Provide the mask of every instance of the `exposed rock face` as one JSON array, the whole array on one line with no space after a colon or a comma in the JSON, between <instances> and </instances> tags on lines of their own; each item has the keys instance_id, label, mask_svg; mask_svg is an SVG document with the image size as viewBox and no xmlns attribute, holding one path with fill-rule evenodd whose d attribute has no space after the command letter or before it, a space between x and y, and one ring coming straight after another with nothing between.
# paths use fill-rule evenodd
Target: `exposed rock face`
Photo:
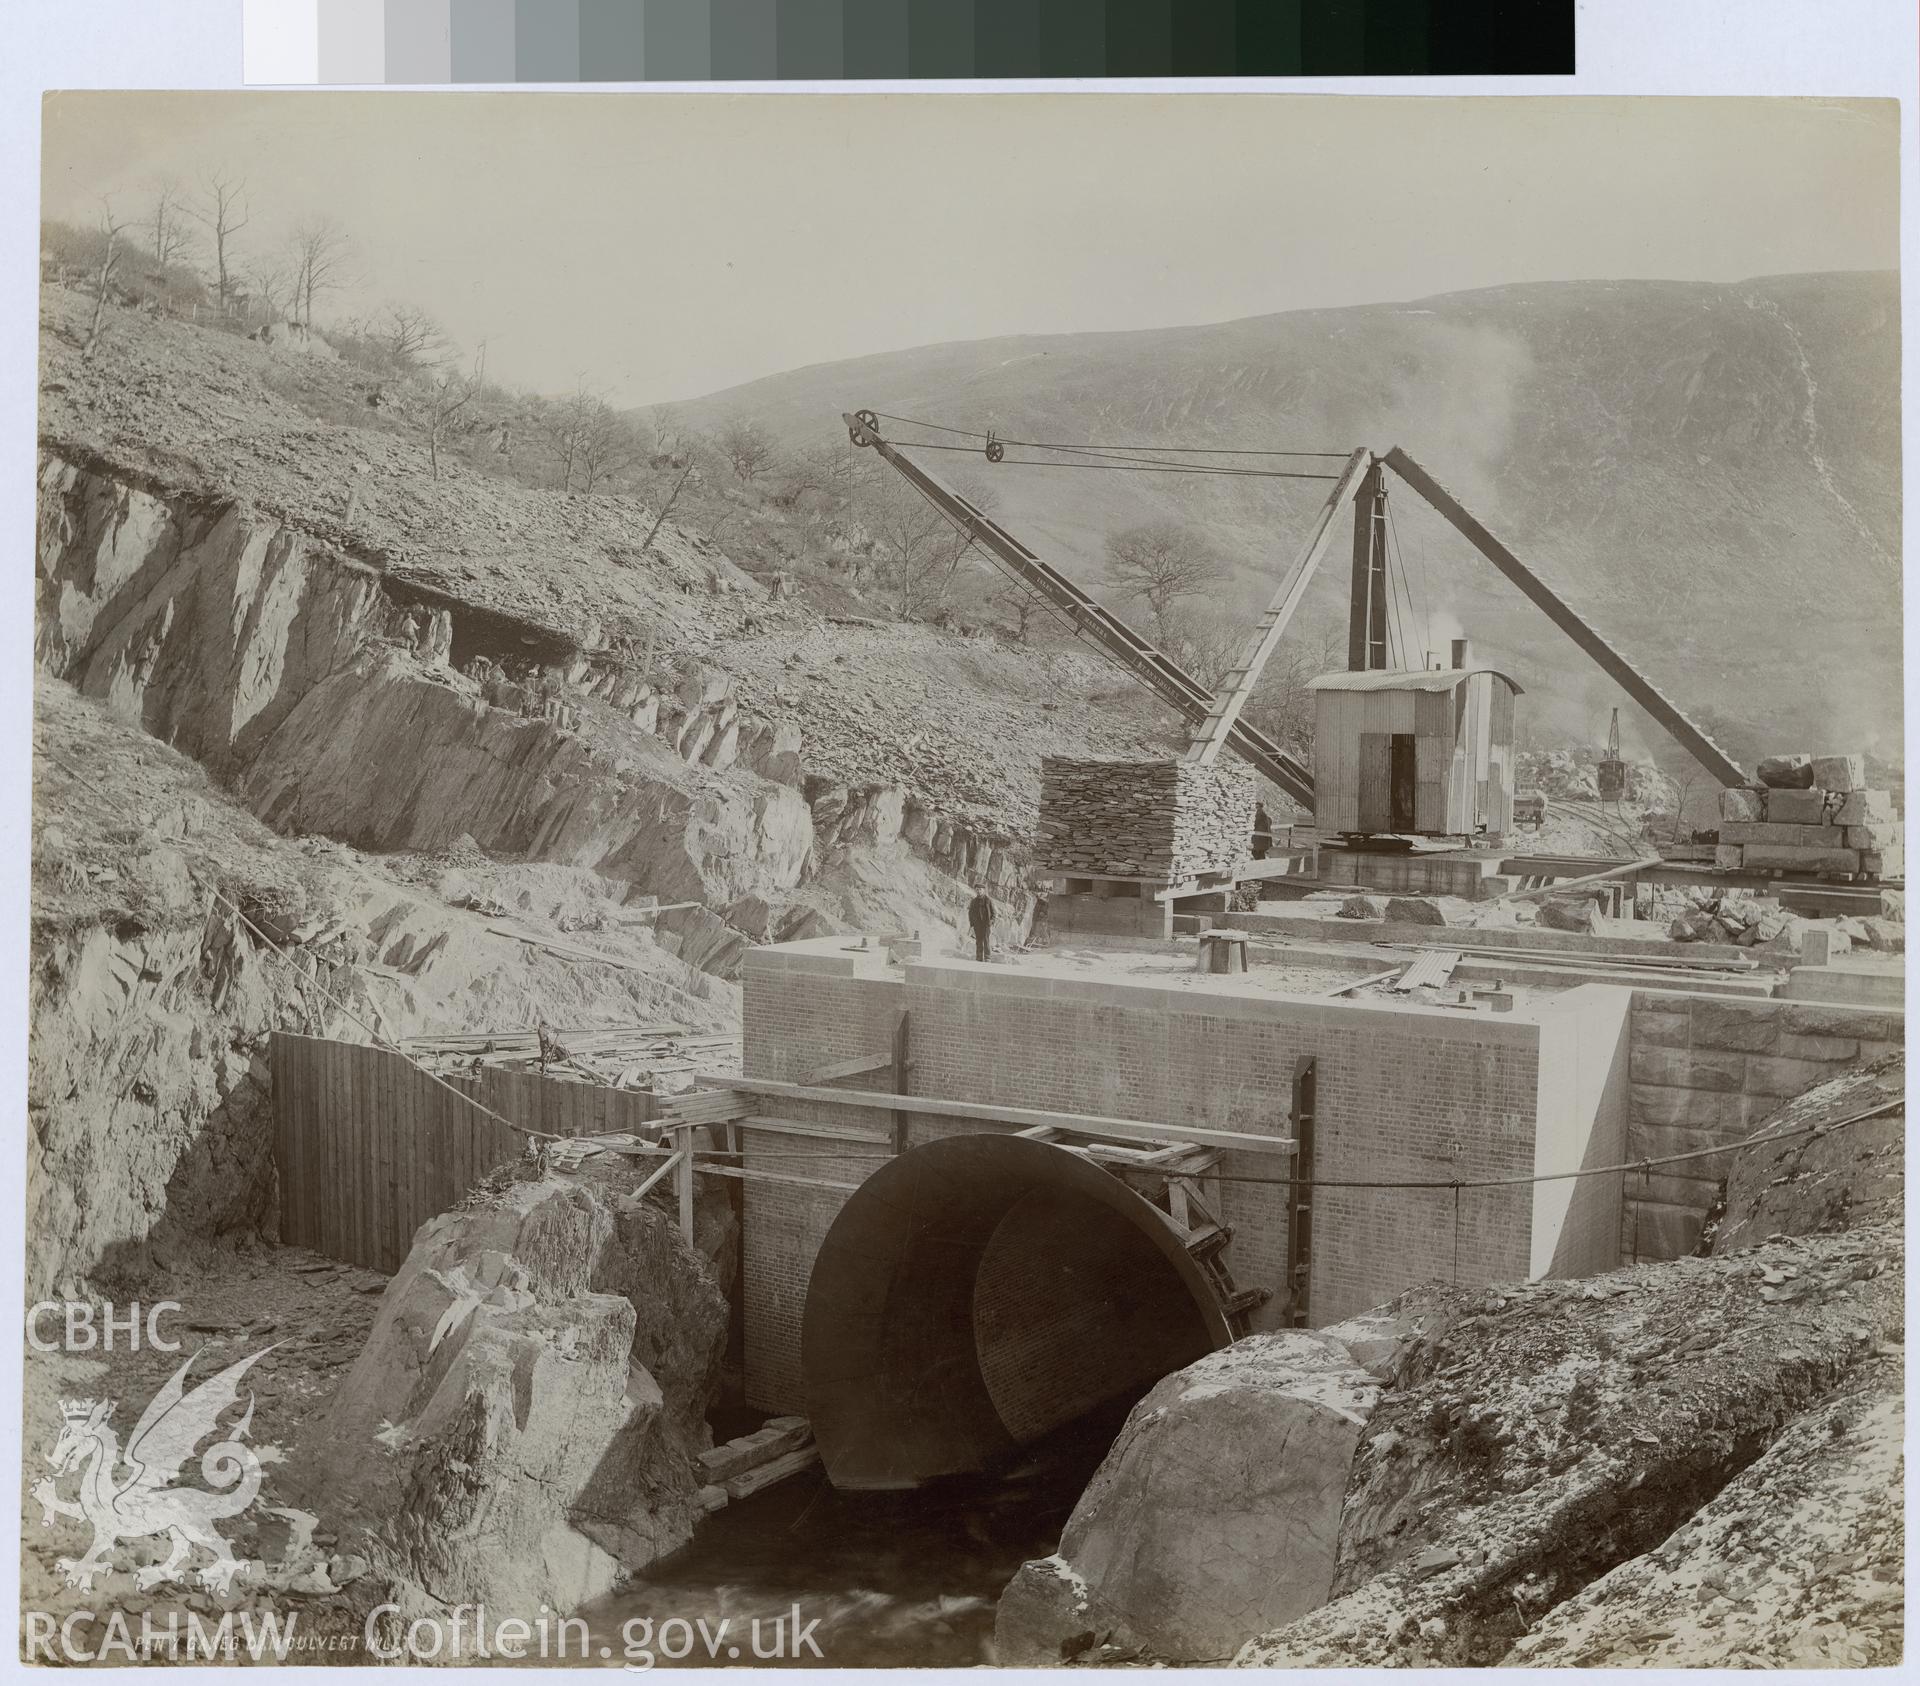
<instances>
[{"instance_id":1,"label":"exposed rock face","mask_svg":"<svg viewBox=\"0 0 1920 1686\"><path fill-rule=\"evenodd\" d=\"M425 1606L476 1602L524 1617L572 1609L687 1542L699 1513L696 1453L707 1444L703 1415L725 1346L726 1305L711 1264L684 1244L666 1211L629 1193L639 1174L603 1157L581 1172L511 1183L427 1224L385 1294L369 1343L341 1386L321 1432L314 1503L333 1526L356 1521L369 1529L369 1550L386 1573L417 1589Z\"/></svg>"},{"instance_id":2,"label":"exposed rock face","mask_svg":"<svg viewBox=\"0 0 1920 1686\"><path fill-rule=\"evenodd\" d=\"M1898 1352L1867 1366L1860 1384L1796 1419L1754 1464L1731 1481L1655 1550L1621 1565L1554 1609L1499 1662L1508 1667L1834 1668L1896 1666L1902 1658L1904 1623L1902 1524L1904 1401Z\"/></svg>"},{"instance_id":3,"label":"exposed rock face","mask_svg":"<svg viewBox=\"0 0 1920 1686\"><path fill-rule=\"evenodd\" d=\"M959 924L959 896L938 877L981 878L1024 916L1025 848L915 807L898 784L849 789L806 774L798 727L743 714L733 675L706 666L660 688L603 648L605 629L585 623L568 632L448 597L360 561L326 540L236 502L170 493L86 460L49 452L41 467L36 654L41 666L199 761L278 831L326 833L368 850L438 851L464 836L494 855L586 866L664 902L700 902L703 916L666 929L671 949L725 976L754 934L739 913L770 905L783 917L808 882L885 878L890 857L912 853L923 872L893 875L904 928ZM798 909L839 924L867 913L826 893Z\"/></svg>"},{"instance_id":4,"label":"exposed rock face","mask_svg":"<svg viewBox=\"0 0 1920 1686\"><path fill-rule=\"evenodd\" d=\"M996 1629L997 1661L1004 1666L1057 1663L1101 1638L1178 1661L1225 1660L1252 1631L1302 1615L1325 1599L1332 1582L1342 1500L1355 1448L1379 1395L1379 1384L1330 1333L1287 1331L1243 1340L1161 1381L1132 1412L1115 1446L1072 1514L1055 1557L1025 1565L1002 1598Z\"/></svg>"},{"instance_id":5,"label":"exposed rock face","mask_svg":"<svg viewBox=\"0 0 1920 1686\"><path fill-rule=\"evenodd\" d=\"M1900 1100L1904 1093L1904 1055L1894 1055L1820 1085L1782 1107L1743 1147L1729 1172L1722 1209L1711 1221L1710 1252L1725 1256L1779 1234L1803 1235L1838 1231L1865 1224L1897 1222L1904 1203L1904 1106L1872 1119L1811 1135L1800 1132Z\"/></svg>"},{"instance_id":6,"label":"exposed rock face","mask_svg":"<svg viewBox=\"0 0 1920 1686\"><path fill-rule=\"evenodd\" d=\"M1750 1256L1636 1267L1585 1283L1547 1282L1461 1298L1454 1322L1415 1351L1405 1383L1382 1400L1354 1464L1331 1603L1246 1645L1235 1661L1254 1666L1452 1666L1497 1662L1539 1617L1611 1569L1656 1547L1901 1323L1898 1232L1884 1228L1802 1242L1776 1242ZM1768 1273L1802 1285L1791 1303L1772 1294Z\"/></svg>"}]
</instances>

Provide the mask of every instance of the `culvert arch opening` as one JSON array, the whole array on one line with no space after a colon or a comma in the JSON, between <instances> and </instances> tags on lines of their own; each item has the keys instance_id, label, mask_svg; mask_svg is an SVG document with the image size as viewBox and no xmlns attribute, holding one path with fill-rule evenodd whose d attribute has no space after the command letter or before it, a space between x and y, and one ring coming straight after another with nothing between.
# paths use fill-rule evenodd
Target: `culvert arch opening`
<instances>
[{"instance_id":1,"label":"culvert arch opening","mask_svg":"<svg viewBox=\"0 0 1920 1686\"><path fill-rule=\"evenodd\" d=\"M802 1323L802 1365L808 1412L827 1472L842 1489L907 1489L947 1476L988 1470L1053 1430L1115 1400L1140 1396L1160 1377L1231 1341L1232 1330L1212 1284L1161 1212L1113 1175L1062 1147L1023 1136L972 1134L931 1141L888 1162L849 1197L824 1240L812 1269Z\"/></svg>"}]
</instances>

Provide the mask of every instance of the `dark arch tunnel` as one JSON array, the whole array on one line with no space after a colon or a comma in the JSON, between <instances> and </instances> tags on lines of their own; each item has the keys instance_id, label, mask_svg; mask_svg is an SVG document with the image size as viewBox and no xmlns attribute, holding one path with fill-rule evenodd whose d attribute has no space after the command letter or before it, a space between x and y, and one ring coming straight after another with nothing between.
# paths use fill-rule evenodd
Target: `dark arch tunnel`
<instances>
[{"instance_id":1,"label":"dark arch tunnel","mask_svg":"<svg viewBox=\"0 0 1920 1686\"><path fill-rule=\"evenodd\" d=\"M981 1133L931 1141L884 1164L848 1199L821 1246L812 1271L802 1324L802 1364L809 1415L828 1475L842 1489L905 1489L945 1476L988 1469L1046 1433L1105 1403L1144 1392L1153 1382L1234 1338L1211 1283L1160 1211L1121 1181L1081 1155L1032 1138Z\"/></svg>"}]
</instances>

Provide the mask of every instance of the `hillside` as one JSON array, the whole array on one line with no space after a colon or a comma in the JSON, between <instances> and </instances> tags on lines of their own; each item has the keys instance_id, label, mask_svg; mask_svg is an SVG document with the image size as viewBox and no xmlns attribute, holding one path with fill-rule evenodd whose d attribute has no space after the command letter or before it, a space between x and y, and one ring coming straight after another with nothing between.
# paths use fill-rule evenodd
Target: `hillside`
<instances>
[{"instance_id":1,"label":"hillside","mask_svg":"<svg viewBox=\"0 0 1920 1686\"><path fill-rule=\"evenodd\" d=\"M1401 444L1693 712L1714 720L1736 754L1751 757L1788 742L1857 743L1893 757L1900 748L1898 282L1892 274L1776 276L1735 284L1635 281L1526 284L1379 306L1293 312L1201 327L947 344L801 369L674 408L688 427L749 414L791 449L845 443L839 413L861 407L1024 440L1330 449ZM1237 607L1263 600L1275 563L1293 549L1324 489L1315 483L1198 481L1161 475L1062 473L943 454L928 465L987 479L1000 500L999 519L1089 584L1099 579L1105 534L1157 514L1202 524L1237 564ZM1575 736L1603 730L1613 688L1406 490L1395 485L1394 520L1412 584L1417 634L1439 640L1453 619L1528 688L1532 724ZM1303 630L1345 614L1337 563L1318 582L1303 613ZM890 421L896 439L941 437ZM1783 664L1780 640L1791 623L1795 658Z\"/></svg>"},{"instance_id":2,"label":"hillside","mask_svg":"<svg viewBox=\"0 0 1920 1686\"><path fill-rule=\"evenodd\" d=\"M37 694L29 1188L36 1291L122 1269L200 1237L272 1227L264 1035L280 1027L358 1040L456 1030L675 1023L707 1035L738 1030L737 965L747 943L855 929L955 940L973 883L991 888L1010 927L1023 920L1040 757L1166 753L1166 719L1088 654L823 611L803 593L739 568L708 536L667 523L634 491L573 496L493 471L484 438L443 442L437 473L416 422L350 361L109 304L91 356L83 349L93 301L59 285L44 291L35 634ZM788 543L783 527L754 511L765 543Z\"/></svg>"}]
</instances>

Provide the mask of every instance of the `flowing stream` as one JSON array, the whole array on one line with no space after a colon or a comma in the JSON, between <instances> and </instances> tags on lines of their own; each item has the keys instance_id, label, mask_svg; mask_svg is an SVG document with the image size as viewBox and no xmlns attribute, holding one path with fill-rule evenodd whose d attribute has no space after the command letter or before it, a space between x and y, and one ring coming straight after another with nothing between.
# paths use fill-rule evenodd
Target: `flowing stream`
<instances>
[{"instance_id":1,"label":"flowing stream","mask_svg":"<svg viewBox=\"0 0 1920 1686\"><path fill-rule=\"evenodd\" d=\"M997 1599L1023 1560L1052 1554L1071 1510L1117 1433L1128 1401L1060 1429L999 1473L953 1480L909 1493L839 1493L817 1468L713 1514L686 1551L640 1583L586 1611L595 1658L641 1666L967 1666L993 1662L992 1635Z\"/></svg>"}]
</instances>

